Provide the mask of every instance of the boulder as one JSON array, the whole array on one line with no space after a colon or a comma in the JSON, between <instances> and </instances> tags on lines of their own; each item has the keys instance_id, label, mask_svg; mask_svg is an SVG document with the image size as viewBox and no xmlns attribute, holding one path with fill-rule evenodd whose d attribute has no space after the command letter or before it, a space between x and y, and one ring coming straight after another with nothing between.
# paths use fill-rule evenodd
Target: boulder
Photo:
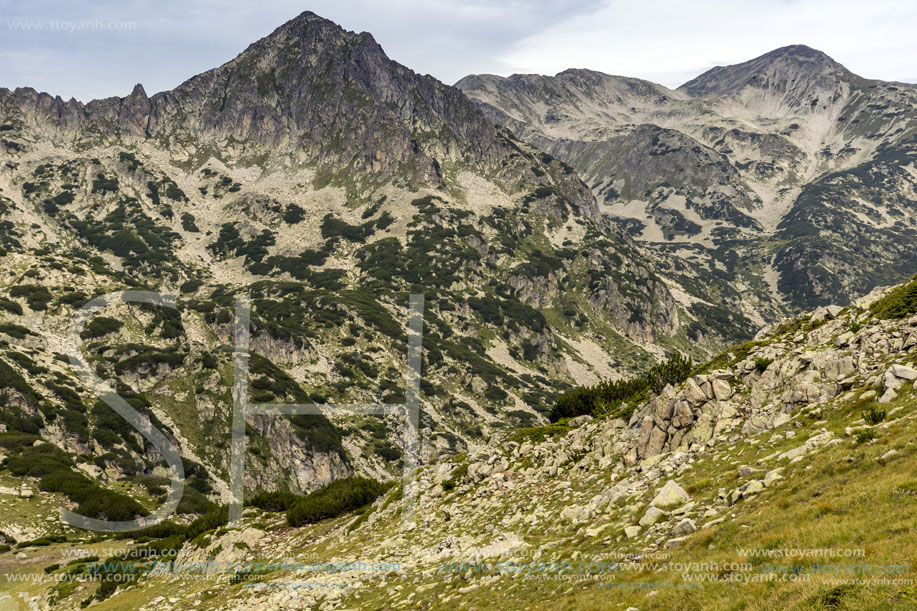
<instances>
[{"instance_id":1,"label":"boulder","mask_svg":"<svg viewBox=\"0 0 917 611\"><path fill-rule=\"evenodd\" d=\"M687 400L693 405L699 405L707 401L707 396L695 380L695 378L689 378L686 382L684 388L684 394Z\"/></svg>"},{"instance_id":2,"label":"boulder","mask_svg":"<svg viewBox=\"0 0 917 611\"><path fill-rule=\"evenodd\" d=\"M593 417L590 415L582 415L572 419L568 421L567 426L571 428L577 428L585 424L589 423L593 421Z\"/></svg>"},{"instance_id":3,"label":"boulder","mask_svg":"<svg viewBox=\"0 0 917 611\"><path fill-rule=\"evenodd\" d=\"M836 381L856 372L855 362L851 356L846 356L834 360L828 361L825 367L825 377L829 380Z\"/></svg>"},{"instance_id":4,"label":"boulder","mask_svg":"<svg viewBox=\"0 0 917 611\"><path fill-rule=\"evenodd\" d=\"M650 504L653 507L669 508L678 506L687 502L690 498L687 492L673 480L669 480L659 491L653 499Z\"/></svg>"},{"instance_id":5,"label":"boulder","mask_svg":"<svg viewBox=\"0 0 917 611\"><path fill-rule=\"evenodd\" d=\"M688 403L684 401L679 401L675 407L672 423L676 428L684 428L690 425L694 420L694 415Z\"/></svg>"},{"instance_id":6,"label":"boulder","mask_svg":"<svg viewBox=\"0 0 917 611\"><path fill-rule=\"evenodd\" d=\"M889 450L885 453L878 459L880 462L888 460L899 453L896 450L892 449L890 450Z\"/></svg>"},{"instance_id":7,"label":"boulder","mask_svg":"<svg viewBox=\"0 0 917 611\"><path fill-rule=\"evenodd\" d=\"M636 538L640 534L641 530L640 526L632 525L633 526L628 526L624 528L624 532L626 537L630 539Z\"/></svg>"},{"instance_id":8,"label":"boulder","mask_svg":"<svg viewBox=\"0 0 917 611\"><path fill-rule=\"evenodd\" d=\"M647 443L642 452L643 457L647 458L656 456L662 452L667 438L667 433L657 427L653 427L650 433Z\"/></svg>"},{"instance_id":9,"label":"boulder","mask_svg":"<svg viewBox=\"0 0 917 611\"><path fill-rule=\"evenodd\" d=\"M820 322L828 318L828 314L827 310L824 306L820 306L812 312L810 318L810 322L815 323Z\"/></svg>"},{"instance_id":10,"label":"boulder","mask_svg":"<svg viewBox=\"0 0 917 611\"><path fill-rule=\"evenodd\" d=\"M712 382L713 392L716 399L721 401L725 401L732 397L733 393L733 390L730 384L726 381L721 379L715 378Z\"/></svg>"},{"instance_id":11,"label":"boulder","mask_svg":"<svg viewBox=\"0 0 917 611\"><path fill-rule=\"evenodd\" d=\"M651 505L639 521L639 525L645 527L650 526L658 522L665 516L665 512L658 508Z\"/></svg>"},{"instance_id":12,"label":"boulder","mask_svg":"<svg viewBox=\"0 0 917 611\"><path fill-rule=\"evenodd\" d=\"M917 380L917 370L907 366L895 364L889 370L894 376L900 379L910 381Z\"/></svg>"},{"instance_id":13,"label":"boulder","mask_svg":"<svg viewBox=\"0 0 917 611\"><path fill-rule=\"evenodd\" d=\"M671 420L675 404L675 400L662 397L658 397L656 400L656 406L654 410L654 423L661 429L665 429Z\"/></svg>"},{"instance_id":14,"label":"boulder","mask_svg":"<svg viewBox=\"0 0 917 611\"><path fill-rule=\"evenodd\" d=\"M771 486L778 481L784 479L781 473L782 468L778 468L768 472L765 476L763 482L766 487L770 487Z\"/></svg>"},{"instance_id":15,"label":"boulder","mask_svg":"<svg viewBox=\"0 0 917 611\"><path fill-rule=\"evenodd\" d=\"M847 345L854 336L854 333L847 331L840 335L836 340L835 345L840 348Z\"/></svg>"},{"instance_id":16,"label":"boulder","mask_svg":"<svg viewBox=\"0 0 917 611\"><path fill-rule=\"evenodd\" d=\"M884 386L887 390L891 390L896 391L900 389L903 384L902 379L895 375L890 368L884 375Z\"/></svg>"},{"instance_id":17,"label":"boulder","mask_svg":"<svg viewBox=\"0 0 917 611\"><path fill-rule=\"evenodd\" d=\"M894 389L889 388L878 400L878 402L883 404L893 402L898 396Z\"/></svg>"},{"instance_id":18,"label":"boulder","mask_svg":"<svg viewBox=\"0 0 917 611\"><path fill-rule=\"evenodd\" d=\"M760 480L753 480L744 485L742 491L742 497L745 498L754 494L757 494L765 489L764 483Z\"/></svg>"},{"instance_id":19,"label":"boulder","mask_svg":"<svg viewBox=\"0 0 917 611\"><path fill-rule=\"evenodd\" d=\"M671 549L677 547L687 539L687 537L677 537L670 539L664 543L664 549Z\"/></svg>"},{"instance_id":20,"label":"boulder","mask_svg":"<svg viewBox=\"0 0 917 611\"><path fill-rule=\"evenodd\" d=\"M686 518L678 523L674 529L674 533L679 536L684 536L696 532L697 528L693 520Z\"/></svg>"}]
</instances>

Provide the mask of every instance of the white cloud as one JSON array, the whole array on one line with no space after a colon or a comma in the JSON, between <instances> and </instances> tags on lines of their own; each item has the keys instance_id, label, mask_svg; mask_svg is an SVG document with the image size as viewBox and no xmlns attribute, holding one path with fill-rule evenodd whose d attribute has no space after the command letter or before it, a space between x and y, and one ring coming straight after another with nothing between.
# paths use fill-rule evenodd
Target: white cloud
<instances>
[{"instance_id":1,"label":"white cloud","mask_svg":"<svg viewBox=\"0 0 917 611\"><path fill-rule=\"evenodd\" d=\"M790 2L767 2L755 0L707 0L703 2L680 2L669 0L650 2L625 2L615 0L601 11L586 18L576 18L522 40L501 57L503 73L518 72L555 73L570 67L590 68L610 73L644 78L674 87L711 67L745 61L781 46L800 43L822 50L855 72L867 77L900 80L913 74L913 59L917 54L917 44L911 30L917 14L917 4L880 0L865 4L851 0L798 0Z\"/></svg>"}]
</instances>

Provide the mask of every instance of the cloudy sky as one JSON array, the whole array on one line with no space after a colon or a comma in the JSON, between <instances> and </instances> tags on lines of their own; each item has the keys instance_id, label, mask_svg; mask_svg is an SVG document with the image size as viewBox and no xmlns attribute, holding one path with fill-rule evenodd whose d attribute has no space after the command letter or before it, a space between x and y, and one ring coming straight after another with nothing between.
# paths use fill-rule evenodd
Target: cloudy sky
<instances>
[{"instance_id":1,"label":"cloudy sky","mask_svg":"<svg viewBox=\"0 0 917 611\"><path fill-rule=\"evenodd\" d=\"M674 87L713 66L740 62L787 44L801 43L820 49L864 77L917 82L917 42L912 29L917 21L917 3L901 0L683 0L319 0L300 2L285 0L94 0L79 2L58 0L0 0L0 87L30 86L67 98L88 99L127 94L135 83L142 82L149 94L174 87L191 76L230 60L250 43L307 9L356 31L370 31L393 59L451 84L468 73L555 73L572 66L640 77Z\"/></svg>"}]
</instances>

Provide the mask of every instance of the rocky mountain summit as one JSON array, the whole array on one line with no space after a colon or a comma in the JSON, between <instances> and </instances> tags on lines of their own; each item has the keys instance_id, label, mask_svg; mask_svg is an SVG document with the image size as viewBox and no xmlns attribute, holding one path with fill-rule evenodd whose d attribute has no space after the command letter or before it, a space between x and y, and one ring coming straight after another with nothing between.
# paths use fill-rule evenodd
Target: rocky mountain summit
<instances>
[{"instance_id":1,"label":"rocky mountain summit","mask_svg":"<svg viewBox=\"0 0 917 611\"><path fill-rule=\"evenodd\" d=\"M26 89L0 90L0 104L13 120L45 128L42 138L70 146L131 145L152 140L174 158L213 155L233 164L318 164L330 171L343 173L352 180L367 174L388 178L404 170L407 177L431 184L442 180L440 164L460 162L478 170L495 168L511 149L460 92L391 61L370 34L348 32L333 23L308 12L288 22L226 64L192 78L174 89L149 98L140 84L127 97L93 101L86 105Z\"/></svg>"},{"instance_id":2,"label":"rocky mountain summit","mask_svg":"<svg viewBox=\"0 0 917 611\"><path fill-rule=\"evenodd\" d=\"M597 196L604 213L619 220L641 243L651 245L655 254L703 266L710 276L725 276L733 286L742 286L741 295L728 295L752 320L773 320L775 316L835 303L846 304L857 294L908 278L917 268L909 245L915 232L913 163L917 90L913 85L869 80L855 75L826 55L803 45L792 45L738 65L714 68L674 90L643 81L582 70L567 70L554 76L516 75L506 78L489 75L472 75L457 83L494 121L572 165ZM690 283L680 285L693 295Z\"/></svg>"}]
</instances>

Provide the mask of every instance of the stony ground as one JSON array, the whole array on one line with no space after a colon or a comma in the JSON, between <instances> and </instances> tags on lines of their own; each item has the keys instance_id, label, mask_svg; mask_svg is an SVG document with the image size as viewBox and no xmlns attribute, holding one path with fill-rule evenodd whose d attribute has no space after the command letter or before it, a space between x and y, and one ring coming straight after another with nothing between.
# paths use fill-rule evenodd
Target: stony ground
<instances>
[{"instance_id":1,"label":"stony ground","mask_svg":"<svg viewBox=\"0 0 917 611\"><path fill-rule=\"evenodd\" d=\"M916 377L917 316L891 321L871 317L867 308L878 292L847 308L825 308L763 331L756 340L722 354L677 388L669 388L637 409L629 421L581 417L562 424L504 433L467 455L424 467L416 475L417 496L411 514L402 488L393 489L365 511L302 528L288 528L282 515L246 509L243 529L214 531L181 549L173 575L150 575L93 607L103 609L249 609L546 608L696 609L719 608L911 608L917 599L909 568L915 559L910 525L916 488L917 450L913 442L917 404L913 386ZM6 582L0 592L30 595L35 608L76 608L96 584L25 584ZM86 543L71 542L14 549L0 556L3 566L17 573L36 572L53 562L62 564ZM880 583L889 576L854 574L856 563L898 567L892 583ZM251 569L234 579L226 567ZM210 575L193 574L208 565Z\"/></svg>"}]
</instances>

